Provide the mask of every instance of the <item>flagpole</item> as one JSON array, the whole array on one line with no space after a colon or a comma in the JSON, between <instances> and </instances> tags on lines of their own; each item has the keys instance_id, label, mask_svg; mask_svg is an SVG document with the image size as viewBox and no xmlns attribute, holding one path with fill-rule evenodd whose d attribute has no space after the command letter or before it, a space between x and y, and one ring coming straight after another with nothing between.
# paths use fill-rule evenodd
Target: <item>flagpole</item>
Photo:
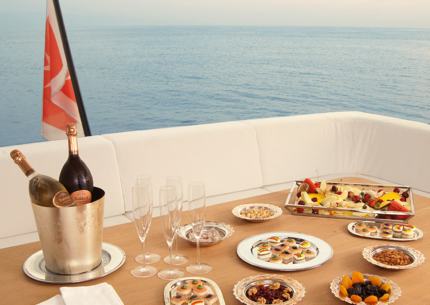
<instances>
[{"instance_id":1,"label":"flagpole","mask_svg":"<svg viewBox=\"0 0 430 305\"><path fill-rule=\"evenodd\" d=\"M54 9L57 16L58 23L60 35L63 43L64 51L67 63L69 70L71 81L74 91L79 112L82 124L83 129L85 136L91 136L91 132L85 110L82 98L79 87L77 76L75 70L69 45L66 33L62 15L59 0L53 0Z\"/></svg>"}]
</instances>

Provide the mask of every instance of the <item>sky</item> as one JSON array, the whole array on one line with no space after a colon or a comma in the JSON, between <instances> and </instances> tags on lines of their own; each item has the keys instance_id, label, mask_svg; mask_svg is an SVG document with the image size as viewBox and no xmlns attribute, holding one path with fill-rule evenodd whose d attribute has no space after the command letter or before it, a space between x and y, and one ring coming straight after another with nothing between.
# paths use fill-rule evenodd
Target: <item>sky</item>
<instances>
[{"instance_id":1,"label":"sky","mask_svg":"<svg viewBox=\"0 0 430 305\"><path fill-rule=\"evenodd\" d=\"M125 25L242 25L265 26L316 26L389 27L430 27L430 0L61 0L62 11L67 24L78 27L92 25L108 26ZM43 22L46 2L42 0L0 0L0 25L3 29L7 28L25 26L32 26Z\"/></svg>"}]
</instances>

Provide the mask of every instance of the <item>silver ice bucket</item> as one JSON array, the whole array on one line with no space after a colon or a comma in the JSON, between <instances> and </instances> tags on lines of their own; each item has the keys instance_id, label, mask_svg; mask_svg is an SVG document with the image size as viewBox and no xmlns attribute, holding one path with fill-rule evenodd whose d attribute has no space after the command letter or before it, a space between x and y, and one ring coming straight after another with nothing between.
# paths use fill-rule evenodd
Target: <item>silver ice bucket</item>
<instances>
[{"instance_id":1,"label":"silver ice bucket","mask_svg":"<svg viewBox=\"0 0 430 305\"><path fill-rule=\"evenodd\" d=\"M60 208L48 207L32 204L39 236L47 269L52 272L65 275L77 274L87 272L95 268L101 263L104 208L104 203L105 193L102 189L94 187L93 194L93 202L79 206L68 207Z\"/></svg>"}]
</instances>

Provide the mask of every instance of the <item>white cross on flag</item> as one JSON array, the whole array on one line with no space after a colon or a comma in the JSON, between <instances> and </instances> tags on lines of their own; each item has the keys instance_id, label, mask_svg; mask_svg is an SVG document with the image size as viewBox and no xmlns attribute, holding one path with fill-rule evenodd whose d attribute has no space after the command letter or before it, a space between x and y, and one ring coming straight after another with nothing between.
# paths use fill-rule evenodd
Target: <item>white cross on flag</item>
<instances>
[{"instance_id":1,"label":"white cross on flag","mask_svg":"<svg viewBox=\"0 0 430 305\"><path fill-rule=\"evenodd\" d=\"M79 136L84 136L84 132L77 102L76 95L72 83L61 33L58 25L62 26L62 20L59 21L57 13L53 2L58 0L47 0L47 12L45 38L44 73L43 94L42 131L42 135L49 140L56 140L66 138L65 132L67 124L76 123Z\"/></svg>"}]
</instances>

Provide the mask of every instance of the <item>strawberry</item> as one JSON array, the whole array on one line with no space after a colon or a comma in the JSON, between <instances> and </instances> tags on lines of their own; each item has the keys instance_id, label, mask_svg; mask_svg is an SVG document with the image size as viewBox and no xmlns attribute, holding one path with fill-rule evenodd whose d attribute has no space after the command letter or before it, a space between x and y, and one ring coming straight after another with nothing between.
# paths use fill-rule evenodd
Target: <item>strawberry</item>
<instances>
[{"instance_id":1,"label":"strawberry","mask_svg":"<svg viewBox=\"0 0 430 305\"><path fill-rule=\"evenodd\" d=\"M317 188L320 188L321 184L320 182L316 182L315 185Z\"/></svg>"},{"instance_id":2,"label":"strawberry","mask_svg":"<svg viewBox=\"0 0 430 305\"><path fill-rule=\"evenodd\" d=\"M356 203L360 202L361 199L359 195L355 195L352 197L352 201L354 201Z\"/></svg>"},{"instance_id":3,"label":"strawberry","mask_svg":"<svg viewBox=\"0 0 430 305\"><path fill-rule=\"evenodd\" d=\"M316 190L317 187L316 186L313 181L309 178L307 178L304 180L304 184L305 183L309 186L308 193L317 193Z\"/></svg>"},{"instance_id":4,"label":"strawberry","mask_svg":"<svg viewBox=\"0 0 430 305\"><path fill-rule=\"evenodd\" d=\"M370 201L371 197L371 195L367 193L365 194L364 194L363 198L363 202L367 203L368 202Z\"/></svg>"},{"instance_id":5,"label":"strawberry","mask_svg":"<svg viewBox=\"0 0 430 305\"><path fill-rule=\"evenodd\" d=\"M374 208L376 204L376 200L371 200L367 203L370 207Z\"/></svg>"}]
</instances>

